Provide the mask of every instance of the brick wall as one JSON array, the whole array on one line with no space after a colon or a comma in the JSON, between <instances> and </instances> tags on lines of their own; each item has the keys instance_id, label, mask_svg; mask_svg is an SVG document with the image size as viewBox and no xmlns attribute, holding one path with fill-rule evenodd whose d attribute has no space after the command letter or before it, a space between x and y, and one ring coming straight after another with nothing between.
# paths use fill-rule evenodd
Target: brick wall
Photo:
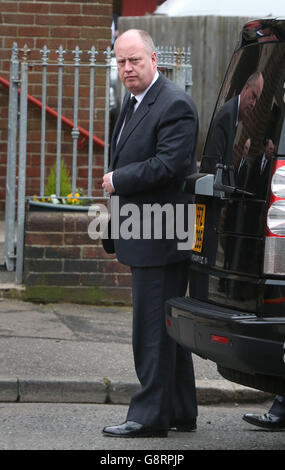
<instances>
[{"instance_id":1,"label":"brick wall","mask_svg":"<svg viewBox=\"0 0 285 470\"><path fill-rule=\"evenodd\" d=\"M45 45L51 50L50 61L57 60L56 51L61 44L66 51L64 56L65 62L74 61L72 52L77 44L83 52L80 63L89 62L88 50L95 44L96 49L102 51L97 57L98 62L105 61L104 51L111 43L112 0L87 0L83 1L65 0L14 0L9 1L1 0L0 7L1 34L0 39L0 75L9 80L9 64L13 42L17 42L20 50L26 43L31 50L28 57L33 60L40 60L39 50ZM37 194L39 190L40 160L40 120L41 110L29 104L28 119L27 178L27 195ZM8 125L7 121L8 111L8 89L0 85L0 211L4 209ZM94 134L104 141L105 78L103 69L95 77ZM55 161L56 147L56 119L47 115L46 134L46 163L49 169ZM80 81L79 104L80 111L78 124L88 130L89 112L89 89L87 76ZM65 84L63 98L63 114L73 121L73 71L65 75ZM100 182L103 172L103 149L94 144L93 195L100 195ZM77 186L85 189L87 185L86 177L87 171L88 139L78 153L78 175ZM71 129L63 125L62 150L62 156L67 164L71 167L72 146ZM41 73L35 68L30 72L29 81L29 93L41 100ZM57 79L54 73L48 80L48 95L47 104L53 108L57 108Z\"/></svg>"},{"instance_id":2,"label":"brick wall","mask_svg":"<svg viewBox=\"0 0 285 470\"><path fill-rule=\"evenodd\" d=\"M92 219L84 212L44 212L31 211L27 213L26 223L24 264L24 283L26 287L26 296L28 300L45 301L78 301L82 303L131 304L131 276L129 267L119 264L114 255L107 254L103 248L100 240L92 240L88 235L88 225Z\"/></svg>"}]
</instances>

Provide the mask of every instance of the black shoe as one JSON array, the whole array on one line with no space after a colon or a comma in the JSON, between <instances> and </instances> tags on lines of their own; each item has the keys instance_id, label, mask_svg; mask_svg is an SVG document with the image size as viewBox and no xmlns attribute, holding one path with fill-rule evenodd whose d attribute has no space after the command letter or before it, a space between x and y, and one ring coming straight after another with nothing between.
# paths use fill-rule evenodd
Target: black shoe
<instances>
[{"instance_id":1,"label":"black shoe","mask_svg":"<svg viewBox=\"0 0 285 470\"><path fill-rule=\"evenodd\" d=\"M170 428L171 431L182 432L191 432L196 430L197 429L196 420L194 420L185 424L171 423Z\"/></svg>"},{"instance_id":2,"label":"black shoe","mask_svg":"<svg viewBox=\"0 0 285 470\"><path fill-rule=\"evenodd\" d=\"M134 438L137 437L167 437L168 430L162 429L156 429L137 423L133 421L126 421L120 425L114 426L108 426L103 429L103 434L107 436L114 437Z\"/></svg>"},{"instance_id":3,"label":"black shoe","mask_svg":"<svg viewBox=\"0 0 285 470\"><path fill-rule=\"evenodd\" d=\"M268 429L273 430L278 430L285 429L285 419L274 415L269 412L263 415L245 414L242 419L251 424Z\"/></svg>"}]
</instances>

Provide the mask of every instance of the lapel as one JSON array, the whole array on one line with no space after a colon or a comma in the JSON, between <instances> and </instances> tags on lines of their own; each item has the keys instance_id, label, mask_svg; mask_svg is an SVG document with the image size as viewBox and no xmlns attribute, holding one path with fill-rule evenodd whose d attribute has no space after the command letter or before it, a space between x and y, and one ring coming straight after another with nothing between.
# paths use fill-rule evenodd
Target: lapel
<instances>
[{"instance_id":1,"label":"lapel","mask_svg":"<svg viewBox=\"0 0 285 470\"><path fill-rule=\"evenodd\" d=\"M115 124L111 139L111 152L113 155L116 145L116 141L118 137L121 128L126 114L130 93L128 92L125 96L123 102L121 111L119 115Z\"/></svg>"},{"instance_id":2,"label":"lapel","mask_svg":"<svg viewBox=\"0 0 285 470\"><path fill-rule=\"evenodd\" d=\"M111 162L111 167L113 170L120 151L125 144L128 138L133 131L149 111L151 106L155 101L162 87L166 80L162 74L159 74L160 76L144 97L142 101L133 115L132 118L124 128L121 134L120 139L117 145L115 141L117 137L125 116L127 104L129 99L130 93L128 92L126 96L123 104L122 111L118 119L114 129L112 141Z\"/></svg>"}]
</instances>

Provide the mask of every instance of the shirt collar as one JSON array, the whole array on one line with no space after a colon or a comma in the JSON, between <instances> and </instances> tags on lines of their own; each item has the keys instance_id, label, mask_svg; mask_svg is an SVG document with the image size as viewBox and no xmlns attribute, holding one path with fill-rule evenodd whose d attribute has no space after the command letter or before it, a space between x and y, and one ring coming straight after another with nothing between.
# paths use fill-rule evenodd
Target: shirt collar
<instances>
[{"instance_id":1,"label":"shirt collar","mask_svg":"<svg viewBox=\"0 0 285 470\"><path fill-rule=\"evenodd\" d=\"M137 101L136 105L135 103L134 111L138 107L141 102L146 94L156 81L159 77L159 74L157 70L152 81L148 87L141 93L137 95L135 95L135 97ZM132 93L131 96L131 97L134 96Z\"/></svg>"}]
</instances>

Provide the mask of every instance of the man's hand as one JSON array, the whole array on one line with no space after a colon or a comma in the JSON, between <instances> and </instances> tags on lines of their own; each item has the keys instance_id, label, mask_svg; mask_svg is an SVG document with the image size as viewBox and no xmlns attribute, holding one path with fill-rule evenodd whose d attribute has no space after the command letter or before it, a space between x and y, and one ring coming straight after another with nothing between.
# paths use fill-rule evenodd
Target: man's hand
<instances>
[{"instance_id":1,"label":"man's hand","mask_svg":"<svg viewBox=\"0 0 285 470\"><path fill-rule=\"evenodd\" d=\"M103 182L102 186L106 192L110 195L115 192L115 190L113 186L111 181L112 181L111 177L113 172L109 172L103 176Z\"/></svg>"}]
</instances>

